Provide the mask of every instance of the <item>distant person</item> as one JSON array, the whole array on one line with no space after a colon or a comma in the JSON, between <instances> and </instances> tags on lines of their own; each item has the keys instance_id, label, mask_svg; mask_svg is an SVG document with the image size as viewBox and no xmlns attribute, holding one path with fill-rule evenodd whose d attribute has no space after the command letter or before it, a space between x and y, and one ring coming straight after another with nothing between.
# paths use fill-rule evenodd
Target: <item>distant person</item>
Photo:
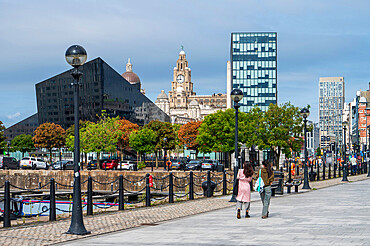
<instances>
[{"instance_id":1,"label":"distant person","mask_svg":"<svg viewBox=\"0 0 370 246\"><path fill-rule=\"evenodd\" d=\"M353 172L356 176L357 173L357 161L355 156L352 156L351 161Z\"/></svg>"},{"instance_id":2,"label":"distant person","mask_svg":"<svg viewBox=\"0 0 370 246\"><path fill-rule=\"evenodd\" d=\"M262 163L263 167L261 170L261 177L264 183L264 189L262 193L260 193L261 200L263 205L262 214L262 219L264 219L268 218L269 212L269 207L271 196L271 185L274 179L274 174L270 164L266 159Z\"/></svg>"},{"instance_id":3,"label":"distant person","mask_svg":"<svg viewBox=\"0 0 370 246\"><path fill-rule=\"evenodd\" d=\"M253 169L249 161L244 162L244 169L239 169L238 172L237 177L239 184L237 197L236 198L237 202L236 206L237 210L237 218L239 219L241 218L241 214L242 206L244 205L246 211L245 213L245 217L248 218L250 217L249 213L251 196L250 182L252 181L252 177L254 173Z\"/></svg>"}]
</instances>

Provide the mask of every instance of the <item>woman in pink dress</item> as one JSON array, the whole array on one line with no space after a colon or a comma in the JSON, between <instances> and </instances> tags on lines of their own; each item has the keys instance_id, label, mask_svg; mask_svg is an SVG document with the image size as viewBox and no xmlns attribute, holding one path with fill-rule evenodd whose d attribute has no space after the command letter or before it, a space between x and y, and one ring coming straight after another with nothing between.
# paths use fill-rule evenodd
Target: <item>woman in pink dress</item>
<instances>
[{"instance_id":1,"label":"woman in pink dress","mask_svg":"<svg viewBox=\"0 0 370 246\"><path fill-rule=\"evenodd\" d=\"M237 178L239 182L238 194L236 198L237 202L236 206L237 208L237 218L240 219L241 217L240 213L241 213L243 203L246 210L246 218L249 218L250 200L251 195L250 184L251 180L252 182L252 177L254 173L253 169L249 161L244 162L244 169L239 169L238 172Z\"/></svg>"}]
</instances>

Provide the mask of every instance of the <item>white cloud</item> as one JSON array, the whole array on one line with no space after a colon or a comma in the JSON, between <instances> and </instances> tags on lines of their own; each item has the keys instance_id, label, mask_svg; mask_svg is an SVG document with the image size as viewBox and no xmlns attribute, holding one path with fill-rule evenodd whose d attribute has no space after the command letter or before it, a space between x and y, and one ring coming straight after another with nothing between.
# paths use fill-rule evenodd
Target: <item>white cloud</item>
<instances>
[{"instance_id":1,"label":"white cloud","mask_svg":"<svg viewBox=\"0 0 370 246\"><path fill-rule=\"evenodd\" d=\"M8 115L7 118L10 119L19 118L17 117L21 116L20 112L18 112L12 115Z\"/></svg>"}]
</instances>

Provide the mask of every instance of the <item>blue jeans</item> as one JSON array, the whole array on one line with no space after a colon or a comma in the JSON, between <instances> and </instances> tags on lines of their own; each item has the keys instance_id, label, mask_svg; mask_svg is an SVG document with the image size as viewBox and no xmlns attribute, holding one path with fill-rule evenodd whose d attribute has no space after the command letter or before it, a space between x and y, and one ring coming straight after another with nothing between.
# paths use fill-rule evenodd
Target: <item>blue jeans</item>
<instances>
[{"instance_id":1,"label":"blue jeans","mask_svg":"<svg viewBox=\"0 0 370 246\"><path fill-rule=\"evenodd\" d=\"M264 190L260 195L263 206L262 212L262 216L267 216L267 214L269 211L269 207L271 196L271 186L267 186L263 188L265 189Z\"/></svg>"}]
</instances>

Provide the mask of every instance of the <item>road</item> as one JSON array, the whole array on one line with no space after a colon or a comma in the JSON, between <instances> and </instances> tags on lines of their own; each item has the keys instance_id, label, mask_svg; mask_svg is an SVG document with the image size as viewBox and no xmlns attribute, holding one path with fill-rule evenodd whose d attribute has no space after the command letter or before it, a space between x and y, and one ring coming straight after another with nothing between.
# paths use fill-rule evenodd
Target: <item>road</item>
<instances>
[{"instance_id":1,"label":"road","mask_svg":"<svg viewBox=\"0 0 370 246\"><path fill-rule=\"evenodd\" d=\"M370 245L370 179L352 183L346 183L314 191L273 198L271 202L270 217L266 220L261 219L261 201L251 202L251 218L236 219L235 208L226 208L214 211L160 223L156 225L146 226L97 236L70 242L62 245Z\"/></svg>"}]
</instances>

